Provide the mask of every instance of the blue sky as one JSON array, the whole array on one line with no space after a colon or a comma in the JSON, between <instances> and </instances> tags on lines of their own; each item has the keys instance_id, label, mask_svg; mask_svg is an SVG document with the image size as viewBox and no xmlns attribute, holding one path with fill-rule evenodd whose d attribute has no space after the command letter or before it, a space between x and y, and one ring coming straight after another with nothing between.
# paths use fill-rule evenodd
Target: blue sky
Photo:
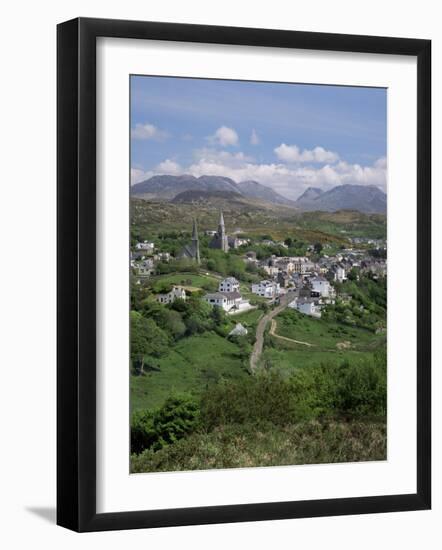
<instances>
[{"instance_id":1,"label":"blue sky","mask_svg":"<svg viewBox=\"0 0 442 550\"><path fill-rule=\"evenodd\" d=\"M344 183L371 184L386 189L386 123L387 93L385 89L217 80L163 77L131 76L131 157L132 183L136 183L156 174L177 174L190 173L196 176L207 174L228 176L237 181L253 179L289 197L295 198L311 184L325 189Z\"/></svg>"}]
</instances>

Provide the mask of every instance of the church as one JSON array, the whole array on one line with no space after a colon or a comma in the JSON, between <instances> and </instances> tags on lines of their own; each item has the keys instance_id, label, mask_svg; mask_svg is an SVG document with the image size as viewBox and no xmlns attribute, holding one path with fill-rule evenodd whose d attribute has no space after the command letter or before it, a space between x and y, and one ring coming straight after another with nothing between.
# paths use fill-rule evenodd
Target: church
<instances>
[{"instance_id":1,"label":"church","mask_svg":"<svg viewBox=\"0 0 442 550\"><path fill-rule=\"evenodd\" d=\"M194 219L193 223L192 238L191 243L185 245L178 254L177 257L179 259L184 259L193 260L200 264L200 258L199 241L197 227L196 219Z\"/></svg>"},{"instance_id":2,"label":"church","mask_svg":"<svg viewBox=\"0 0 442 550\"><path fill-rule=\"evenodd\" d=\"M225 252L228 252L229 248L236 248L237 244L236 243L237 239L228 237L226 233L223 215L221 210L218 228L208 246L213 249L219 249ZM192 238L191 242L185 245L176 256L179 259L195 260L200 265L200 257L199 240L196 219L194 219L193 223Z\"/></svg>"},{"instance_id":3,"label":"church","mask_svg":"<svg viewBox=\"0 0 442 550\"><path fill-rule=\"evenodd\" d=\"M226 236L224 220L222 210L220 213L220 218L217 232L213 237L209 245L210 248L223 250L224 252L228 252L229 248L229 240L227 234Z\"/></svg>"}]
</instances>

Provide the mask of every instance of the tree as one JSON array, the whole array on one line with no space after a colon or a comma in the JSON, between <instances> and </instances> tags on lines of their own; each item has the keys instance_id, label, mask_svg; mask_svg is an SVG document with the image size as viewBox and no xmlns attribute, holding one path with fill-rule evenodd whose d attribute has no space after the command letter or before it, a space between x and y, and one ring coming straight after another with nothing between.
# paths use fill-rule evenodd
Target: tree
<instances>
[{"instance_id":1,"label":"tree","mask_svg":"<svg viewBox=\"0 0 442 550\"><path fill-rule=\"evenodd\" d=\"M221 307L214 306L212 309L211 315L215 328L225 324L226 320L226 315L224 311Z\"/></svg>"},{"instance_id":2,"label":"tree","mask_svg":"<svg viewBox=\"0 0 442 550\"><path fill-rule=\"evenodd\" d=\"M320 254L322 252L323 248L323 247L322 243L318 242L314 244L314 250L316 254Z\"/></svg>"},{"instance_id":3,"label":"tree","mask_svg":"<svg viewBox=\"0 0 442 550\"><path fill-rule=\"evenodd\" d=\"M208 259L207 262L207 269L210 271L215 271L216 265L215 260L211 259Z\"/></svg>"},{"instance_id":4,"label":"tree","mask_svg":"<svg viewBox=\"0 0 442 550\"><path fill-rule=\"evenodd\" d=\"M351 268L349 272L347 274L347 279L350 281L356 281L357 279L357 271L355 268Z\"/></svg>"},{"instance_id":5,"label":"tree","mask_svg":"<svg viewBox=\"0 0 442 550\"><path fill-rule=\"evenodd\" d=\"M170 334L174 340L177 340L183 336L186 330L186 327L179 312L171 309L163 308L162 309L156 318L156 320L161 329L162 329Z\"/></svg>"},{"instance_id":6,"label":"tree","mask_svg":"<svg viewBox=\"0 0 442 550\"><path fill-rule=\"evenodd\" d=\"M152 319L147 319L137 312L131 311L130 319L131 325L130 329L131 347L130 352L133 365L136 371L140 374L144 374L145 360L146 356L159 357L165 353L168 349L169 339L166 333L161 329L157 325Z\"/></svg>"}]
</instances>

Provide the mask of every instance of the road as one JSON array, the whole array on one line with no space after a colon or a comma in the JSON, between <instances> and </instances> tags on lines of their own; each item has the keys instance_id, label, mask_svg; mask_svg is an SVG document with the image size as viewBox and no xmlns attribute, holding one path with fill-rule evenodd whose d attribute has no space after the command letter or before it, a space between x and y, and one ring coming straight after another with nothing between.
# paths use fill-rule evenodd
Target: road
<instances>
[{"instance_id":1,"label":"road","mask_svg":"<svg viewBox=\"0 0 442 550\"><path fill-rule=\"evenodd\" d=\"M286 308L288 304L294 299L295 294L289 291L288 293L280 297L280 304L262 317L258 324L256 332L256 339L250 358L250 369L253 374L256 371L263 348L264 334L267 324L270 321L277 315Z\"/></svg>"}]
</instances>

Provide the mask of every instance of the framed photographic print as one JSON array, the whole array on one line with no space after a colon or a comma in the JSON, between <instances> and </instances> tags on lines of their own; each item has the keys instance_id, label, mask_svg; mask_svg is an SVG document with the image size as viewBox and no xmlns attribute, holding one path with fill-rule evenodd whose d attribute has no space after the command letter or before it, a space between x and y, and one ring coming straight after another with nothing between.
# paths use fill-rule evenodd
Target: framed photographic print
<instances>
[{"instance_id":1,"label":"framed photographic print","mask_svg":"<svg viewBox=\"0 0 442 550\"><path fill-rule=\"evenodd\" d=\"M430 217L431 149L430 42L426 40L80 18L58 25L58 524L77 531L91 531L429 509L431 504L430 391Z\"/></svg>"}]
</instances>

